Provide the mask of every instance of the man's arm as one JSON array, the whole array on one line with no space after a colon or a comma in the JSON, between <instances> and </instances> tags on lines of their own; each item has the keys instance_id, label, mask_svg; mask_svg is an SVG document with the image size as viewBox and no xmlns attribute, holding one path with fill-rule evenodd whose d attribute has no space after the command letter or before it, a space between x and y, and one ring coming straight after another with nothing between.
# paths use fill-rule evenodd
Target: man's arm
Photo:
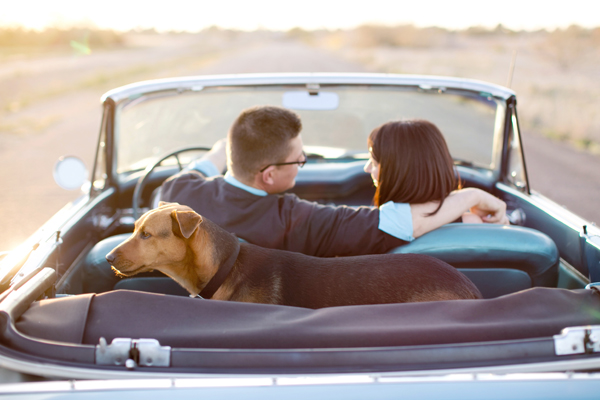
<instances>
[{"instance_id":1,"label":"man's arm","mask_svg":"<svg viewBox=\"0 0 600 400\"><path fill-rule=\"evenodd\" d=\"M196 170L207 176L212 176L222 174L226 167L226 139L220 139L215 143L211 149L200 158L192 161L185 170Z\"/></svg>"},{"instance_id":2,"label":"man's arm","mask_svg":"<svg viewBox=\"0 0 600 400\"><path fill-rule=\"evenodd\" d=\"M226 142L228 141L224 138L217 141L213 146L210 151L205 154L202 158L203 159L211 161L217 168L218 170L222 172L225 170L227 161L226 154Z\"/></svg>"},{"instance_id":3,"label":"man's arm","mask_svg":"<svg viewBox=\"0 0 600 400\"><path fill-rule=\"evenodd\" d=\"M413 226L413 236L416 238L445 224L450 223L462 216L462 214L469 210L474 214L480 217L484 223L500 223L504 224L508 223L506 216L506 205L503 201L488 193L479 189L473 188L468 188L452 192L444 201L442 206L435 215L426 216L435 210L439 204L438 202L430 202L422 204L411 204L411 211Z\"/></svg>"}]
</instances>

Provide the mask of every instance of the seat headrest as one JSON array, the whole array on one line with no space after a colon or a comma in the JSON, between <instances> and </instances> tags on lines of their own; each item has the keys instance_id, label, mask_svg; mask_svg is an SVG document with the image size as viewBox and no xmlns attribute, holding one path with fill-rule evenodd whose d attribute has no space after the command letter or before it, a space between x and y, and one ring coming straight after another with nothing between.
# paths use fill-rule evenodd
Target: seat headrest
<instances>
[{"instance_id":1,"label":"seat headrest","mask_svg":"<svg viewBox=\"0 0 600 400\"><path fill-rule=\"evenodd\" d=\"M553 240L542 232L529 228L517 226L508 226L492 224L472 224L454 223L443 226L416 239L407 245L396 248L389 252L402 254L411 253L426 254L440 259L447 262L457 268L509 268L521 270L529 274L535 286L555 286L558 278L559 252Z\"/></svg>"}]
</instances>

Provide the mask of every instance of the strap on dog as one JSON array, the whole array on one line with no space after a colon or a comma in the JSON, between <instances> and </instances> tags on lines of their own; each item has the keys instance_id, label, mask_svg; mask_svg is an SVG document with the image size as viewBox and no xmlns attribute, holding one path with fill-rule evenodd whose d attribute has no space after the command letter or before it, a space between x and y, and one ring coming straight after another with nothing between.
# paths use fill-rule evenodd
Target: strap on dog
<instances>
[{"instance_id":1,"label":"strap on dog","mask_svg":"<svg viewBox=\"0 0 600 400\"><path fill-rule=\"evenodd\" d=\"M236 248L227 259L219 268L217 272L199 294L198 297L206 299L210 299L223 283L230 272L237 258L241 247L238 242L237 244Z\"/></svg>"}]
</instances>

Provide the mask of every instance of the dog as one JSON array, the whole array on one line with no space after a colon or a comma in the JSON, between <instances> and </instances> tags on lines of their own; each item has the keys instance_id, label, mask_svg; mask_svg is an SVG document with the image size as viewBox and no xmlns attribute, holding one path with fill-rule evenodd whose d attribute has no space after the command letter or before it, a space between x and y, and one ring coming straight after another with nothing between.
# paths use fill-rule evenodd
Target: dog
<instances>
[{"instance_id":1,"label":"dog","mask_svg":"<svg viewBox=\"0 0 600 400\"><path fill-rule=\"evenodd\" d=\"M320 258L282 250L268 249L247 243L240 243L236 237L184 205L161 202L158 208L148 211L137 220L132 236L109 253L106 258L116 273L122 276L131 276L141 272L157 270L172 278L189 292L190 296L235 301L317 308L352 305L413 302L483 298L478 289L467 277L448 264L430 256L415 254L391 254Z\"/></svg>"}]
</instances>

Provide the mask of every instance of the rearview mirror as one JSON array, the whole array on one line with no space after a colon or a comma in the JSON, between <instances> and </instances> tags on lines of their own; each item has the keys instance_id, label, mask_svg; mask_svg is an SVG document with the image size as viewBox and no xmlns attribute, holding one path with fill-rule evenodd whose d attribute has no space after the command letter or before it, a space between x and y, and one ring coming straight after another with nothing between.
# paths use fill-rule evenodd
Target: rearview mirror
<instances>
[{"instance_id":1,"label":"rearview mirror","mask_svg":"<svg viewBox=\"0 0 600 400\"><path fill-rule=\"evenodd\" d=\"M80 189L86 183L88 176L87 170L83 161L76 157L72 156L68 156L66 157L60 157L54 166L53 175L55 182L62 188L68 190L73 190Z\"/></svg>"},{"instance_id":2,"label":"rearview mirror","mask_svg":"<svg viewBox=\"0 0 600 400\"><path fill-rule=\"evenodd\" d=\"M306 91L290 91L283 94L282 104L284 108L299 110L336 110L339 104L339 97L337 93L331 92L318 92L314 93Z\"/></svg>"}]
</instances>

